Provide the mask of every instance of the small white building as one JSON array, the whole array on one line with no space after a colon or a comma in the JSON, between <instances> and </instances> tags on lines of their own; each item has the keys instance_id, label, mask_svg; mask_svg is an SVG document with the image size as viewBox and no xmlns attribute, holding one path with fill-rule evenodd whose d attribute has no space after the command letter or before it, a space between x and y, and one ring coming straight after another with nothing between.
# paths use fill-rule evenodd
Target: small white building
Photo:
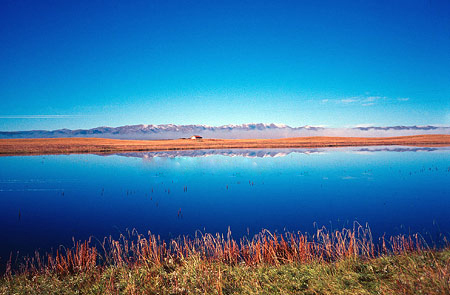
<instances>
[{"instance_id":1,"label":"small white building","mask_svg":"<svg viewBox=\"0 0 450 295\"><path fill-rule=\"evenodd\" d=\"M202 136L196 135L194 135L189 138L193 140L202 139Z\"/></svg>"}]
</instances>

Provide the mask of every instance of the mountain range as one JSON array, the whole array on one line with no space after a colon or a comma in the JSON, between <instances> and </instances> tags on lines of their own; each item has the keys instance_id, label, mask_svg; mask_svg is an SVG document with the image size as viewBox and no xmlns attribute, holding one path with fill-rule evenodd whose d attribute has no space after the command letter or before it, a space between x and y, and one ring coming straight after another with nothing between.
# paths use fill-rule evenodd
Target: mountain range
<instances>
[{"instance_id":1,"label":"mountain range","mask_svg":"<svg viewBox=\"0 0 450 295\"><path fill-rule=\"evenodd\" d=\"M314 126L291 127L283 124L277 124L252 123L248 124L215 126L201 125L176 125L172 124L156 125L129 125L117 127L100 127L89 129L78 129L74 130L66 129L62 129L49 131L45 130L17 131L0 131L0 138L50 138L73 137L90 137L124 139L170 139L185 138L194 135L199 135L205 138L219 138L228 139L251 138L278 138L312 136L343 136L366 137L400 136L426 134L450 134L450 127L446 126L389 126L382 127L372 126L365 126L342 128L333 128Z\"/></svg>"}]
</instances>

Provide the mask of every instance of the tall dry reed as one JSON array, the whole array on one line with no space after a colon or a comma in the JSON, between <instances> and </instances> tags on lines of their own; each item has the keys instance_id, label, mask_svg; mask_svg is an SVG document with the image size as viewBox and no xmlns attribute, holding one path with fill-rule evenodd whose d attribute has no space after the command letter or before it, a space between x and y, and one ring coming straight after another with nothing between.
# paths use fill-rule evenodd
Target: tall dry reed
<instances>
[{"instance_id":1,"label":"tall dry reed","mask_svg":"<svg viewBox=\"0 0 450 295\"><path fill-rule=\"evenodd\" d=\"M159 266L169 263L181 263L189 257L194 256L206 261L212 262L216 261L232 265L243 264L250 266L261 264L267 264L276 265L288 263L329 262L345 258L359 258L368 259L387 254L400 254L423 250L425 246L420 236L416 235L407 236L401 235L392 237L389 239L381 238L379 243L374 243L370 229L367 225L363 226L355 223L354 228L330 231L324 227L320 228L312 235L299 232L271 233L265 229L251 238L244 237L238 240L233 239L229 229L227 234L213 234L197 232L194 237L182 236L167 242L149 232L147 236L138 233L134 230L127 235L121 235L118 240L111 237L106 238L101 242L94 242L90 239L86 241L74 243L74 247L70 249L60 248L55 254L49 253L42 256L37 252L34 257L27 258L18 271L22 272L52 272L60 274L65 274L88 271L94 268L108 265L151 266ZM8 265L9 271L12 265Z\"/></svg>"}]
</instances>

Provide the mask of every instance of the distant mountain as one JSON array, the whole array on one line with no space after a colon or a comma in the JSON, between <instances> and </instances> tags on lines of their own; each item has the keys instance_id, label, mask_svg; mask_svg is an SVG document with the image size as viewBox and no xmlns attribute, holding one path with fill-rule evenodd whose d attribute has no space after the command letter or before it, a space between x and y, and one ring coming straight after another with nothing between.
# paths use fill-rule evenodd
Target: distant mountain
<instances>
[{"instance_id":1,"label":"distant mountain","mask_svg":"<svg viewBox=\"0 0 450 295\"><path fill-rule=\"evenodd\" d=\"M399 126L377 127L330 128L310 126L295 127L279 124L250 123L250 124L216 126L198 125L175 125L171 124L159 125L129 125L117 127L100 127L89 129L79 129L75 130L63 129L50 131L42 130L7 132L0 132L0 138L50 138L73 137L92 137L126 139L172 139L189 137L195 134L208 138L222 138L227 139L250 138L278 138L312 136L351 136L362 137L395 136L429 134L450 134L450 127L429 126Z\"/></svg>"}]
</instances>

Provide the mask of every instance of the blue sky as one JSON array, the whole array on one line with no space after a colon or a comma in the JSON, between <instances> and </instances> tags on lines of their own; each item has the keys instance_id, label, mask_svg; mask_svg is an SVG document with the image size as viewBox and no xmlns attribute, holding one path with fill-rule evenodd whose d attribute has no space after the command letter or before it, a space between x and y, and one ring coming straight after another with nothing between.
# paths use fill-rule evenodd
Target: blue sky
<instances>
[{"instance_id":1,"label":"blue sky","mask_svg":"<svg viewBox=\"0 0 450 295\"><path fill-rule=\"evenodd\" d=\"M255 122L284 123L292 126L317 125L339 127L363 124L378 125L414 125L435 124L450 125L450 1L315 1L126 1L40 1L0 0L0 130L79 128L133 124L198 124L217 125Z\"/></svg>"}]
</instances>

